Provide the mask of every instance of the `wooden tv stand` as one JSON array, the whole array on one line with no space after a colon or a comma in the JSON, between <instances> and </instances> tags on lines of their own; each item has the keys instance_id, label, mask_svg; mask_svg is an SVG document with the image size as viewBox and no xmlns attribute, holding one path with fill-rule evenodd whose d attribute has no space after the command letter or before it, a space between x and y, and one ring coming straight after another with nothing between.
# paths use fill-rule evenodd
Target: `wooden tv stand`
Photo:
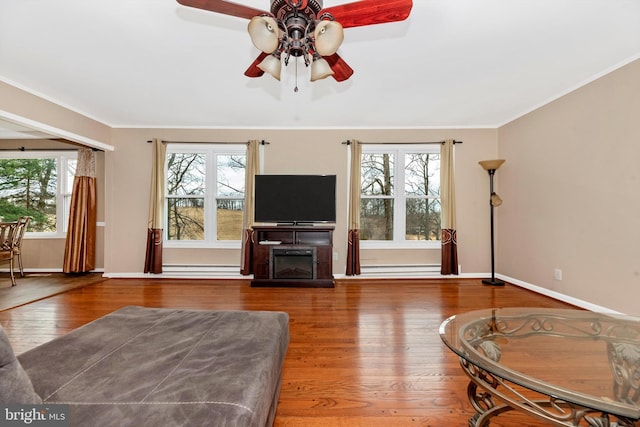
<instances>
[{"instance_id":1,"label":"wooden tv stand","mask_svg":"<svg viewBox=\"0 0 640 427\"><path fill-rule=\"evenodd\" d=\"M253 227L253 266L254 278L251 282L251 287L334 287L332 268L332 258L333 226L318 225L312 226L294 226L261 225Z\"/></svg>"}]
</instances>

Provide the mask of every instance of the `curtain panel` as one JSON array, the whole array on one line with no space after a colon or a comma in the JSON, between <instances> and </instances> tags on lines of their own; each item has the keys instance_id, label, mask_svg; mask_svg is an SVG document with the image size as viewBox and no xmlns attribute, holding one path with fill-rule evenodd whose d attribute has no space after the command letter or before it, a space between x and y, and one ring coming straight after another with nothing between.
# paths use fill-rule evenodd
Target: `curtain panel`
<instances>
[{"instance_id":1,"label":"curtain panel","mask_svg":"<svg viewBox=\"0 0 640 427\"><path fill-rule=\"evenodd\" d=\"M454 140L448 139L441 145L440 159L441 163L440 178L441 216L442 220L441 227L441 274L444 275L458 274L457 240L455 196Z\"/></svg>"},{"instance_id":2,"label":"curtain panel","mask_svg":"<svg viewBox=\"0 0 640 427\"><path fill-rule=\"evenodd\" d=\"M163 230L164 224L164 204L165 182L164 169L166 154L166 145L159 139L153 139L152 165L152 169L149 210L149 219L148 223L144 273L151 273L158 274L162 273Z\"/></svg>"},{"instance_id":3,"label":"curtain panel","mask_svg":"<svg viewBox=\"0 0 640 427\"><path fill-rule=\"evenodd\" d=\"M249 275L253 273L252 269L253 251L253 232L252 228L255 208L254 189L255 176L259 174L260 158L259 150L260 142L256 140L248 141L245 171L245 192L243 218L241 250L241 262L240 273L243 275Z\"/></svg>"},{"instance_id":4,"label":"curtain panel","mask_svg":"<svg viewBox=\"0 0 640 427\"><path fill-rule=\"evenodd\" d=\"M361 161L362 145L360 141L353 140L349 142L350 150L350 160L349 165L350 171L349 175L350 179L349 192L349 223L347 249L347 256L346 275L361 275L360 254L360 240L359 236L360 228L360 211L361 179Z\"/></svg>"},{"instance_id":5,"label":"curtain panel","mask_svg":"<svg viewBox=\"0 0 640 427\"><path fill-rule=\"evenodd\" d=\"M69 218L63 264L63 273L76 273L89 272L95 268L96 225L97 217L95 159L95 152L89 148L83 148L78 150L77 164L70 203Z\"/></svg>"}]
</instances>

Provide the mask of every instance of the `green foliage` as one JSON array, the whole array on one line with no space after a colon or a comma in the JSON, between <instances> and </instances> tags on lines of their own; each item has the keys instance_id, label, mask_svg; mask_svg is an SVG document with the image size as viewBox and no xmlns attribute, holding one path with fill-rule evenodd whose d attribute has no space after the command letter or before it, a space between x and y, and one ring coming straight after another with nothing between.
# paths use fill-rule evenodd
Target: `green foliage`
<instances>
[{"instance_id":1,"label":"green foliage","mask_svg":"<svg viewBox=\"0 0 640 427\"><path fill-rule=\"evenodd\" d=\"M34 218L30 231L55 231L56 199L57 177L56 160L52 158L34 159L0 159L0 215L6 221L13 221L22 216L30 216Z\"/></svg>"},{"instance_id":2,"label":"green foliage","mask_svg":"<svg viewBox=\"0 0 640 427\"><path fill-rule=\"evenodd\" d=\"M15 221L22 216L29 216L34 217L32 221L40 223L47 222L47 217L42 213L36 210L23 208L10 203L5 200L0 199L0 216L3 220L8 222Z\"/></svg>"}]
</instances>

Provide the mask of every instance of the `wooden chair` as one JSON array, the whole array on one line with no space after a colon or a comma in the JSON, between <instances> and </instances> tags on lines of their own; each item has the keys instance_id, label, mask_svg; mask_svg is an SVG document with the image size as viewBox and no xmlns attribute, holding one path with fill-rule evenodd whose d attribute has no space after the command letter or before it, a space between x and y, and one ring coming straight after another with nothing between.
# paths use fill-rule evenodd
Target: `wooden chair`
<instances>
[{"instance_id":1,"label":"wooden chair","mask_svg":"<svg viewBox=\"0 0 640 427\"><path fill-rule=\"evenodd\" d=\"M16 229L14 235L14 240L13 249L14 255L17 259L20 273L21 277L24 277L23 263L21 253L21 247L23 238L27 228L29 224L33 217L27 216L23 216L18 219Z\"/></svg>"},{"instance_id":2,"label":"wooden chair","mask_svg":"<svg viewBox=\"0 0 640 427\"><path fill-rule=\"evenodd\" d=\"M16 285L14 273L14 266L13 262L14 256L14 247L16 230L18 223L16 222L2 222L0 225L0 262L8 262L10 267L9 268L12 286Z\"/></svg>"}]
</instances>

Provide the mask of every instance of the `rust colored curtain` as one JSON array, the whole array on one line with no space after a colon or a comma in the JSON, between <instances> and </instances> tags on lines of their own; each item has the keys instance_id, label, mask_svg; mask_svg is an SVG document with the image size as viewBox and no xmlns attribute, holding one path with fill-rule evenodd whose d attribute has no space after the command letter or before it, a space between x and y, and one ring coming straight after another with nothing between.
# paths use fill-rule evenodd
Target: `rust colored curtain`
<instances>
[{"instance_id":1,"label":"rust colored curtain","mask_svg":"<svg viewBox=\"0 0 640 427\"><path fill-rule=\"evenodd\" d=\"M89 272L95 268L96 225L97 218L96 199L95 154L93 150L88 148L78 150L77 166L73 184L70 206L68 226L63 264L63 273L78 273Z\"/></svg>"},{"instance_id":2,"label":"rust colored curtain","mask_svg":"<svg viewBox=\"0 0 640 427\"><path fill-rule=\"evenodd\" d=\"M360 142L354 140L349 142L350 150L350 160L349 165L350 169L349 202L349 224L348 237L346 275L359 275L361 272L360 259L360 240L359 236L360 218L361 171L361 154L362 148Z\"/></svg>"},{"instance_id":3,"label":"rust colored curtain","mask_svg":"<svg viewBox=\"0 0 640 427\"><path fill-rule=\"evenodd\" d=\"M440 181L441 211L442 218L441 231L441 275L447 275L458 274L457 240L456 229L455 187L454 148L454 141L448 138L441 147L440 158L441 162Z\"/></svg>"},{"instance_id":4,"label":"rust colored curtain","mask_svg":"<svg viewBox=\"0 0 640 427\"><path fill-rule=\"evenodd\" d=\"M166 146L160 139L154 139L153 143L152 166L152 171L149 208L149 220L148 225L144 272L158 274L162 273L163 230L164 224L164 201L165 185L164 168L166 153Z\"/></svg>"},{"instance_id":5,"label":"rust colored curtain","mask_svg":"<svg viewBox=\"0 0 640 427\"><path fill-rule=\"evenodd\" d=\"M259 174L259 162L260 156L259 152L260 142L256 140L252 140L248 142L245 172L245 192L243 218L243 224L241 248L241 260L240 273L243 275L248 275L253 273L252 268L253 253L252 248L253 236L253 232L252 228L254 215L254 183L255 175Z\"/></svg>"}]
</instances>

